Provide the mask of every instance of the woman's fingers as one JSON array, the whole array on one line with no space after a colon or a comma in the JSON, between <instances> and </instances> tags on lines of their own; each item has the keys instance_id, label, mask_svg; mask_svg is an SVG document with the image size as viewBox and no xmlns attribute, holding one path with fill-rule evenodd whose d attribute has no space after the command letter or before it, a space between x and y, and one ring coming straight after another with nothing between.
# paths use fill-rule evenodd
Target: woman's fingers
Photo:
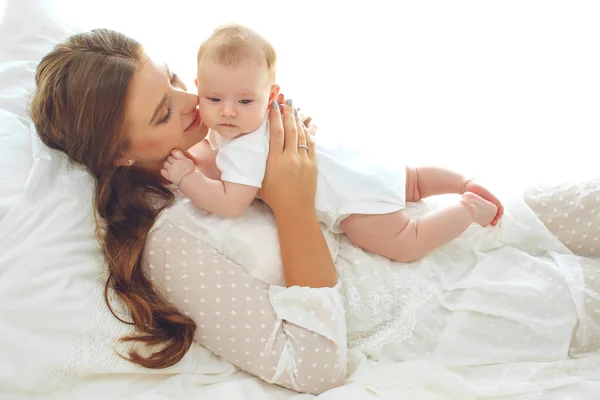
<instances>
[{"instance_id":1,"label":"woman's fingers","mask_svg":"<svg viewBox=\"0 0 600 400\"><path fill-rule=\"evenodd\" d=\"M308 155L308 149L306 135L307 137L307 130L303 124L297 112L295 112L295 119L297 132L298 142L298 152L302 155Z\"/></svg>"},{"instance_id":2,"label":"woman's fingers","mask_svg":"<svg viewBox=\"0 0 600 400\"><path fill-rule=\"evenodd\" d=\"M269 112L269 116L270 134L269 139L270 147L270 151L277 152L274 154L279 154L283 152L284 146L284 131L282 122L282 118L280 110L278 103L274 101L271 105Z\"/></svg>"},{"instance_id":3,"label":"woman's fingers","mask_svg":"<svg viewBox=\"0 0 600 400\"><path fill-rule=\"evenodd\" d=\"M310 131L310 128L308 128L304 127L304 136L306 140L306 144L308 148L308 154L310 159L313 160L315 159L315 144L314 140L313 135Z\"/></svg>"},{"instance_id":4,"label":"woman's fingers","mask_svg":"<svg viewBox=\"0 0 600 400\"><path fill-rule=\"evenodd\" d=\"M298 131L296 125L296 119L294 113L294 109L292 106L293 103L291 99L288 99L284 108L283 120L284 132L284 151L288 151L297 152L298 140Z\"/></svg>"}]
</instances>

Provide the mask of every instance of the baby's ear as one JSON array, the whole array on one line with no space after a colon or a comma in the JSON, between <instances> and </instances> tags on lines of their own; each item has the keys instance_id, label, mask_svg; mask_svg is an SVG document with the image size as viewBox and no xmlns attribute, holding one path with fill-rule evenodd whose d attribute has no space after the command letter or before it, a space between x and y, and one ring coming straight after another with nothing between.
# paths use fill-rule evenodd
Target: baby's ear
<instances>
[{"instance_id":1,"label":"baby's ear","mask_svg":"<svg viewBox=\"0 0 600 400\"><path fill-rule=\"evenodd\" d=\"M198 78L195 78L194 81L196 87L198 90Z\"/></svg>"},{"instance_id":2,"label":"baby's ear","mask_svg":"<svg viewBox=\"0 0 600 400\"><path fill-rule=\"evenodd\" d=\"M277 97L279 94L280 90L280 86L276 84L273 84L270 92L268 104L270 105L273 101L276 101Z\"/></svg>"}]
</instances>

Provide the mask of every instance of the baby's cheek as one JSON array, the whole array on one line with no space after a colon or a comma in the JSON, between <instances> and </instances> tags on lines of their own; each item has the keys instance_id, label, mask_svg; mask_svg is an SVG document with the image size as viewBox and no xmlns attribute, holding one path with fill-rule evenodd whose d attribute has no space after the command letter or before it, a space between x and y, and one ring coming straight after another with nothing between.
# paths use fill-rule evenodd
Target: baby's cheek
<instances>
[{"instance_id":1,"label":"baby's cheek","mask_svg":"<svg viewBox=\"0 0 600 400\"><path fill-rule=\"evenodd\" d=\"M254 110L253 115L253 119L252 123L258 128L262 123L267 113L268 109L267 107L258 107Z\"/></svg>"},{"instance_id":2,"label":"baby's cheek","mask_svg":"<svg viewBox=\"0 0 600 400\"><path fill-rule=\"evenodd\" d=\"M246 118L245 119L243 123L239 125L242 131L246 133L252 132L260 128L262 121L263 120L256 115L253 115Z\"/></svg>"},{"instance_id":3,"label":"baby's cheek","mask_svg":"<svg viewBox=\"0 0 600 400\"><path fill-rule=\"evenodd\" d=\"M210 128L213 128L214 123L215 119L214 115L214 111L212 111L210 107L203 106L201 103L199 107L199 112L201 120L205 123L204 124Z\"/></svg>"}]
</instances>

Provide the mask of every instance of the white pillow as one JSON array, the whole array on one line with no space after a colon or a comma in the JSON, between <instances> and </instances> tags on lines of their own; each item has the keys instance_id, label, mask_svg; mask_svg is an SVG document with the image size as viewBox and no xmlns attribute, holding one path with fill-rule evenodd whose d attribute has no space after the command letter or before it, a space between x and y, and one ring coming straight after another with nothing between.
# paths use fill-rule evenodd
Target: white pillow
<instances>
[{"instance_id":1,"label":"white pillow","mask_svg":"<svg viewBox=\"0 0 600 400\"><path fill-rule=\"evenodd\" d=\"M182 372L207 373L213 376L212 380L231 374L234 370L231 365L212 356L207 350L195 345L181 363L170 369L158 371L144 369L118 357L115 351L119 338L130 332L129 326L121 323L110 313L103 300L103 284L100 278L105 271L100 247L95 236L92 202L93 183L87 172L80 167L71 165L63 154L48 149L39 141L27 116L25 108L33 82L35 67L40 58L72 31L51 15L53 2L41 0L32 1L10 0L6 3L0 30L0 366L0 398L21 398L28 395L44 398L65 397L80 392L86 398L116 398L117 388L119 395L130 398L156 383L149 374L160 380L170 374Z\"/></svg>"}]
</instances>

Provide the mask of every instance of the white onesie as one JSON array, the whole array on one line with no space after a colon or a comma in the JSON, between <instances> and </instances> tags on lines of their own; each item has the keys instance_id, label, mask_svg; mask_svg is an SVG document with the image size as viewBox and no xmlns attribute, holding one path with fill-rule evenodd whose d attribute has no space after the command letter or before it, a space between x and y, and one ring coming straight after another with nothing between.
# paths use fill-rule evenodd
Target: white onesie
<instances>
[{"instance_id":1,"label":"white onesie","mask_svg":"<svg viewBox=\"0 0 600 400\"><path fill-rule=\"evenodd\" d=\"M315 139L315 149L318 169L317 188L315 205L319 220L335 233L343 233L339 225L342 220L351 214L386 214L404 209L406 198L406 174L404 166L391 165L344 148L327 147ZM209 130L208 139L213 149L218 150L216 163L222 174L222 181L246 185L260 188L264 177L269 147L269 131L268 118L266 117L261 126L255 131L233 139L223 137L214 130Z\"/></svg>"}]
</instances>

